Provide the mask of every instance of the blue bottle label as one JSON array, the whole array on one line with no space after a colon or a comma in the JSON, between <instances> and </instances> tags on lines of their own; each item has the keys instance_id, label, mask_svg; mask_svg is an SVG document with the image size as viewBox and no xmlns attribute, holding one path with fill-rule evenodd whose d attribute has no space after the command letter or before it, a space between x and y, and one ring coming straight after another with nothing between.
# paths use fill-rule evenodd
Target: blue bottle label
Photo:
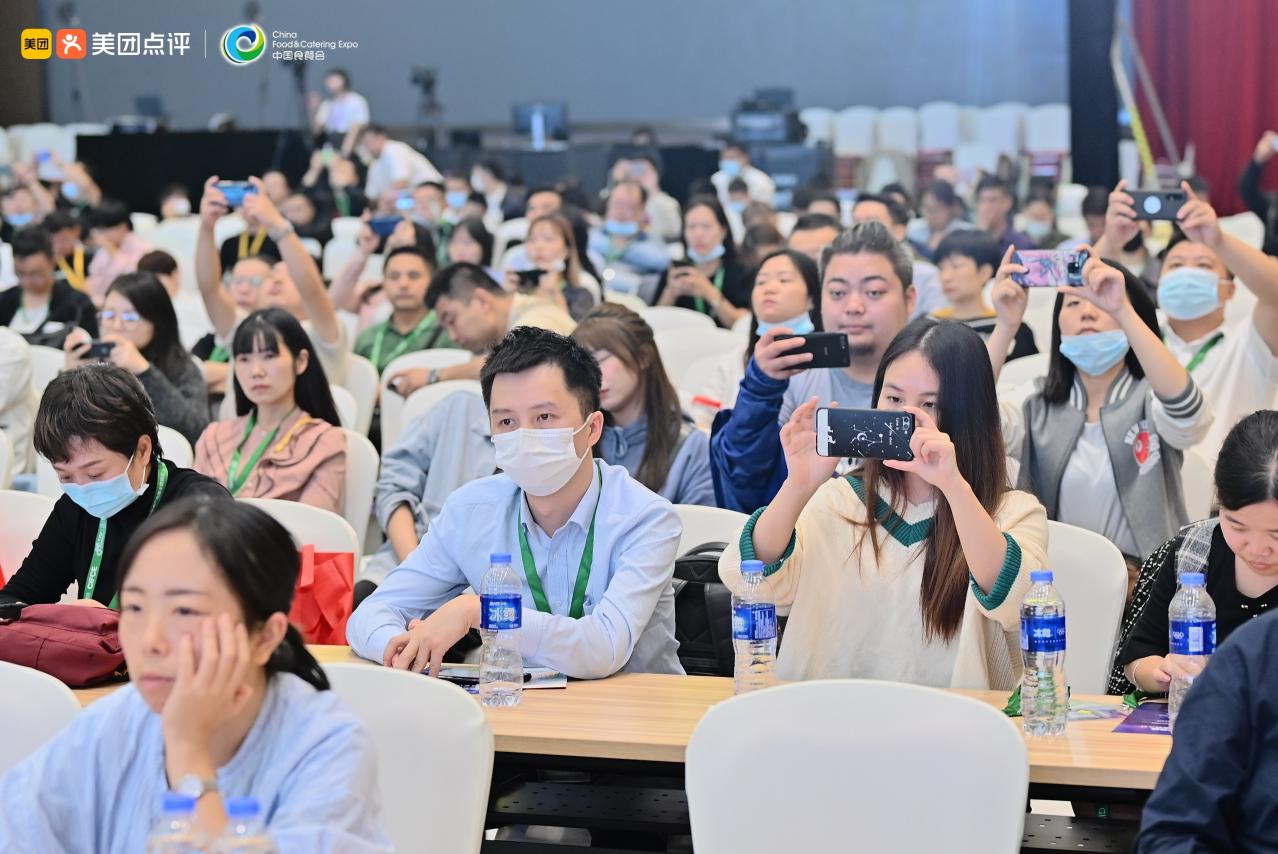
<instances>
[{"instance_id":1,"label":"blue bottle label","mask_svg":"<svg viewBox=\"0 0 1278 854\"><path fill-rule=\"evenodd\" d=\"M1216 620L1171 620L1169 628L1169 649L1172 654L1185 655L1210 655L1214 653L1216 642Z\"/></svg>"},{"instance_id":2,"label":"blue bottle label","mask_svg":"<svg viewBox=\"0 0 1278 854\"><path fill-rule=\"evenodd\" d=\"M1021 617L1021 648L1023 652L1036 653L1051 653L1066 651L1066 624L1064 616L1056 615L1052 616Z\"/></svg>"},{"instance_id":3,"label":"blue bottle label","mask_svg":"<svg viewBox=\"0 0 1278 854\"><path fill-rule=\"evenodd\" d=\"M732 616L732 625L733 639L746 641L775 639L777 635L777 627L775 606L770 604L741 604L733 607Z\"/></svg>"},{"instance_id":4,"label":"blue bottle label","mask_svg":"<svg viewBox=\"0 0 1278 854\"><path fill-rule=\"evenodd\" d=\"M522 597L517 594L490 594L481 596L481 625L484 630L511 630L520 628L522 620Z\"/></svg>"}]
</instances>

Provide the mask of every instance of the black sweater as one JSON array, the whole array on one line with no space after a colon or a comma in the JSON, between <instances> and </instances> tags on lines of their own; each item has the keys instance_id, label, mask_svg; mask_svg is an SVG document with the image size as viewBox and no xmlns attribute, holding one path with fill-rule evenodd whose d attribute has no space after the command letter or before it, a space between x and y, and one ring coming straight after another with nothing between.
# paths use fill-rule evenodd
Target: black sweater
<instances>
[{"instance_id":1,"label":"black sweater","mask_svg":"<svg viewBox=\"0 0 1278 854\"><path fill-rule=\"evenodd\" d=\"M57 322L69 325L73 324L84 329L95 339L98 335L98 325L95 307L87 294L78 291L65 281L55 281L50 297L47 322ZM0 292L0 325L9 326L22 305L22 290L18 285Z\"/></svg>"},{"instance_id":2,"label":"black sweater","mask_svg":"<svg viewBox=\"0 0 1278 854\"><path fill-rule=\"evenodd\" d=\"M1238 192L1250 210L1258 216L1265 225L1265 233L1261 249L1268 255L1278 255L1278 196L1264 193L1260 188L1260 181L1264 166L1253 159L1249 159L1238 181Z\"/></svg>"},{"instance_id":3,"label":"black sweater","mask_svg":"<svg viewBox=\"0 0 1278 854\"><path fill-rule=\"evenodd\" d=\"M59 498L27 557L17 571L3 567L8 582L0 593L0 598L13 597L29 604L57 603L72 581L76 583L81 598L93 552L99 522L64 495ZM117 565L130 535L149 517L157 480L154 468L148 480L149 488L130 505L109 519L99 576L93 598L104 605L111 602L117 587ZM221 484L192 470L178 468L165 461L169 479L159 507L164 507L182 498L198 495L205 495L229 501L234 500Z\"/></svg>"}]
</instances>

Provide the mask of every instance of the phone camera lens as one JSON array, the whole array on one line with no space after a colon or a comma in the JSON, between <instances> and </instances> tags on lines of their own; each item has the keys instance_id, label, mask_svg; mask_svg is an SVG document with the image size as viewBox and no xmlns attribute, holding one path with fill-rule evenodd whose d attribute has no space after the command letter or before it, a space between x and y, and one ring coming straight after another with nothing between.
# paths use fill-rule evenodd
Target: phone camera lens
<instances>
[{"instance_id":1,"label":"phone camera lens","mask_svg":"<svg viewBox=\"0 0 1278 854\"><path fill-rule=\"evenodd\" d=\"M1161 200L1156 196L1149 196L1144 200L1143 207L1145 212L1152 215L1158 213L1161 208Z\"/></svg>"}]
</instances>

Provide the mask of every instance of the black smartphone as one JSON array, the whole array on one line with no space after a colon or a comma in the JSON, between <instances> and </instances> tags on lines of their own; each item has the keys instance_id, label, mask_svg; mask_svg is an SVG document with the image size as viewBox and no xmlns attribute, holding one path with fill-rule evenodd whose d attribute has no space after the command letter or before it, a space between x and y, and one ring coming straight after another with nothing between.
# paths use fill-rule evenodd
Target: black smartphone
<instances>
[{"instance_id":1,"label":"black smartphone","mask_svg":"<svg viewBox=\"0 0 1278 854\"><path fill-rule=\"evenodd\" d=\"M909 442L915 429L915 417L909 413L886 410L819 408L816 413L817 452L820 456L909 461L915 459Z\"/></svg>"},{"instance_id":2,"label":"black smartphone","mask_svg":"<svg viewBox=\"0 0 1278 854\"><path fill-rule=\"evenodd\" d=\"M539 286L543 271L539 269L532 269L515 271L519 281L519 287L529 289Z\"/></svg>"},{"instance_id":3,"label":"black smartphone","mask_svg":"<svg viewBox=\"0 0 1278 854\"><path fill-rule=\"evenodd\" d=\"M1012 280L1024 287L1053 287L1064 285L1078 287L1083 285L1083 269L1091 254L1086 249L1068 250L1019 250L1013 253L1012 262L1026 267L1028 272L1012 274Z\"/></svg>"},{"instance_id":4,"label":"black smartphone","mask_svg":"<svg viewBox=\"0 0 1278 854\"><path fill-rule=\"evenodd\" d=\"M83 358L87 359L102 360L106 360L110 358L110 354L116 344L114 342L97 339L94 339L90 344L89 348L85 351Z\"/></svg>"},{"instance_id":5,"label":"black smartphone","mask_svg":"<svg viewBox=\"0 0 1278 854\"><path fill-rule=\"evenodd\" d=\"M10 621L19 619L22 611L26 606L27 603L14 599L10 599L0 603L0 621Z\"/></svg>"},{"instance_id":6,"label":"black smartphone","mask_svg":"<svg viewBox=\"0 0 1278 854\"><path fill-rule=\"evenodd\" d=\"M790 350L784 355L794 355L802 353L811 353L813 357L809 362L796 367L806 368L842 368L850 366L850 351L846 335L838 332L815 332L802 335L776 335L777 341L798 337L806 339L802 346Z\"/></svg>"},{"instance_id":7,"label":"black smartphone","mask_svg":"<svg viewBox=\"0 0 1278 854\"><path fill-rule=\"evenodd\" d=\"M694 266L694 262L686 257L684 258L675 259L670 262L669 267L673 269L678 268L686 268Z\"/></svg>"},{"instance_id":8,"label":"black smartphone","mask_svg":"<svg viewBox=\"0 0 1278 854\"><path fill-rule=\"evenodd\" d=\"M1178 189L1162 191L1128 191L1133 199L1136 220L1160 220L1175 221L1182 207L1189 199L1184 191Z\"/></svg>"}]
</instances>

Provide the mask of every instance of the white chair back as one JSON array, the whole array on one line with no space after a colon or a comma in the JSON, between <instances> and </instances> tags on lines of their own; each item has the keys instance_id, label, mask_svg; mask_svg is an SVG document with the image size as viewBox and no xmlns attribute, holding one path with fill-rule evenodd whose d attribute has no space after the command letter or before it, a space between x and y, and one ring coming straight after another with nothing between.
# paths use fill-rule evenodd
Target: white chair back
<instances>
[{"instance_id":1,"label":"white chair back","mask_svg":"<svg viewBox=\"0 0 1278 854\"><path fill-rule=\"evenodd\" d=\"M158 224L159 221L157 216L153 214L145 212L131 212L130 218L133 231L141 236L146 237L152 233Z\"/></svg>"},{"instance_id":2,"label":"white chair back","mask_svg":"<svg viewBox=\"0 0 1278 854\"><path fill-rule=\"evenodd\" d=\"M0 578L10 578L22 564L52 511L55 501L52 497L27 492L0 490Z\"/></svg>"},{"instance_id":3,"label":"white chair back","mask_svg":"<svg viewBox=\"0 0 1278 854\"><path fill-rule=\"evenodd\" d=\"M989 174L996 174L998 169L1000 156L999 152L992 146L980 143L961 143L953 151L953 165L961 176L975 175L979 171Z\"/></svg>"},{"instance_id":4,"label":"white chair back","mask_svg":"<svg viewBox=\"0 0 1278 854\"><path fill-rule=\"evenodd\" d=\"M1198 521L1210 517L1215 499L1214 475L1211 465L1201 453L1192 448L1183 452L1181 475L1187 515L1190 521Z\"/></svg>"},{"instance_id":5,"label":"white chair back","mask_svg":"<svg viewBox=\"0 0 1278 854\"><path fill-rule=\"evenodd\" d=\"M1023 390L1019 399L1024 400L1033 390L1033 384L1036 379L1046 377L1049 364L1049 355L1044 352L1035 354L1008 361L1003 366L998 382L1000 398L1005 400L1004 393L1013 390Z\"/></svg>"},{"instance_id":6,"label":"white chair back","mask_svg":"<svg viewBox=\"0 0 1278 854\"><path fill-rule=\"evenodd\" d=\"M348 429L353 429L357 423L358 413L357 403L352 393L345 388L335 384L330 384L330 388L339 417L341 427Z\"/></svg>"},{"instance_id":7,"label":"white chair back","mask_svg":"<svg viewBox=\"0 0 1278 854\"><path fill-rule=\"evenodd\" d=\"M714 320L703 313L679 307L669 306L653 306L644 309L640 314L656 334L674 330L686 332L699 332L717 329Z\"/></svg>"},{"instance_id":8,"label":"white chair back","mask_svg":"<svg viewBox=\"0 0 1278 854\"><path fill-rule=\"evenodd\" d=\"M1025 121L1025 147L1029 153L1065 153L1071 150L1070 125L1070 106L1063 103L1051 103L1030 108Z\"/></svg>"},{"instance_id":9,"label":"white chair back","mask_svg":"<svg viewBox=\"0 0 1278 854\"><path fill-rule=\"evenodd\" d=\"M993 147L1000 155L1015 159L1019 156L1023 143L1023 123L1027 108L1023 105L1008 102L980 109L977 114L975 141Z\"/></svg>"},{"instance_id":10,"label":"white chair back","mask_svg":"<svg viewBox=\"0 0 1278 854\"><path fill-rule=\"evenodd\" d=\"M722 354L702 356L694 359L679 371L679 380L675 387L690 400L705 391L718 370L720 364L725 358ZM728 402L720 400L721 406L731 406Z\"/></svg>"},{"instance_id":11,"label":"white chair back","mask_svg":"<svg viewBox=\"0 0 1278 854\"><path fill-rule=\"evenodd\" d=\"M361 217L348 216L348 217L334 217L330 223L333 239L352 242L356 242L362 223Z\"/></svg>"},{"instance_id":12,"label":"white chair back","mask_svg":"<svg viewBox=\"0 0 1278 854\"><path fill-rule=\"evenodd\" d=\"M610 290L605 288L603 295L603 300L607 302L621 305L637 313L641 313L649 308L643 300L636 296L619 291Z\"/></svg>"},{"instance_id":13,"label":"white chair back","mask_svg":"<svg viewBox=\"0 0 1278 854\"><path fill-rule=\"evenodd\" d=\"M1068 648L1066 666L1069 684L1075 693L1105 694L1126 597L1128 577L1122 554L1111 542L1099 534L1060 522L1048 521L1049 542L1047 567L1053 571L1054 583L1065 603Z\"/></svg>"},{"instance_id":14,"label":"white chair back","mask_svg":"<svg viewBox=\"0 0 1278 854\"><path fill-rule=\"evenodd\" d=\"M300 238L300 241L303 246L316 262L320 261L322 257L323 246L318 239L311 237Z\"/></svg>"},{"instance_id":15,"label":"white chair back","mask_svg":"<svg viewBox=\"0 0 1278 854\"><path fill-rule=\"evenodd\" d=\"M878 149L897 152L912 157L918 152L918 112L912 107L890 107L880 112L877 121L877 129Z\"/></svg>"},{"instance_id":16,"label":"white chair back","mask_svg":"<svg viewBox=\"0 0 1278 854\"><path fill-rule=\"evenodd\" d=\"M194 460L194 453L190 442L180 433L175 429L159 424L157 434L164 453L164 458L172 462L179 468L191 468Z\"/></svg>"},{"instance_id":17,"label":"white chair back","mask_svg":"<svg viewBox=\"0 0 1278 854\"><path fill-rule=\"evenodd\" d=\"M337 663L324 666L334 690L368 726L378 758L378 786L383 807L381 820L397 851L421 850L424 833L429 833L431 850L461 854L478 854L482 845L494 754L494 739L489 722L478 704L459 687L414 673L358 663Z\"/></svg>"},{"instance_id":18,"label":"white chair back","mask_svg":"<svg viewBox=\"0 0 1278 854\"><path fill-rule=\"evenodd\" d=\"M15 454L13 446L8 434L0 429L0 490L7 490L11 487L15 460Z\"/></svg>"},{"instance_id":19,"label":"white chair back","mask_svg":"<svg viewBox=\"0 0 1278 854\"><path fill-rule=\"evenodd\" d=\"M924 151L939 152L954 151L960 141L960 112L958 104L951 102L931 102L920 106L918 110L919 132L919 148Z\"/></svg>"},{"instance_id":20,"label":"white chair back","mask_svg":"<svg viewBox=\"0 0 1278 854\"><path fill-rule=\"evenodd\" d=\"M686 754L686 784L693 842L697 851L767 854L778 851L922 851L940 849L958 854L1012 854L1020 849L1028 784L1028 753L1017 725L994 707L974 699L918 685L863 680L821 680L786 685L738 696L712 707L693 731ZM768 792L767 809L750 811L750 821L741 821L743 804L757 803L760 791ZM917 806L928 803L929 821L918 821Z\"/></svg>"},{"instance_id":21,"label":"white chair back","mask_svg":"<svg viewBox=\"0 0 1278 854\"><path fill-rule=\"evenodd\" d=\"M354 240L340 239L335 237L323 248L322 265L323 278L330 280L338 275L347 262L357 251L357 246Z\"/></svg>"},{"instance_id":22,"label":"white chair back","mask_svg":"<svg viewBox=\"0 0 1278 854\"><path fill-rule=\"evenodd\" d=\"M41 397L48 384L61 372L65 365L65 352L56 348L39 345L33 345L28 348L30 353L32 365L32 386L37 398Z\"/></svg>"},{"instance_id":23,"label":"white chair back","mask_svg":"<svg viewBox=\"0 0 1278 854\"><path fill-rule=\"evenodd\" d=\"M312 544L318 552L350 552L358 559L362 552L358 538L352 526L341 516L327 510L299 502L279 499L257 498L238 499L259 508L273 517L291 533L299 547Z\"/></svg>"},{"instance_id":24,"label":"white chair back","mask_svg":"<svg viewBox=\"0 0 1278 854\"><path fill-rule=\"evenodd\" d=\"M667 374L675 386L682 387L683 377L690 366L700 359L716 356L720 357L741 347L745 342L741 335L730 330L713 328L704 330L698 329L696 334L689 334L688 330L667 329L654 335L655 343Z\"/></svg>"},{"instance_id":25,"label":"white chair back","mask_svg":"<svg viewBox=\"0 0 1278 854\"><path fill-rule=\"evenodd\" d=\"M375 367L368 359L352 353L347 355L347 373L344 386L353 397L356 407L356 416L354 429L362 434L367 435L377 401L379 377Z\"/></svg>"},{"instance_id":26,"label":"white chair back","mask_svg":"<svg viewBox=\"0 0 1278 854\"><path fill-rule=\"evenodd\" d=\"M409 353L392 360L381 374L379 395L381 416L380 423L383 449L392 447L404 424L403 410L405 401L403 397L386 386L388 379L401 371L413 368L443 368L466 363L474 358L474 354L462 349L446 348L438 348Z\"/></svg>"},{"instance_id":27,"label":"white chair back","mask_svg":"<svg viewBox=\"0 0 1278 854\"><path fill-rule=\"evenodd\" d=\"M0 730L6 737L0 740L0 776L26 758L59 732L79 713L81 706L71 689L54 677L36 670L7 662L0 662Z\"/></svg>"},{"instance_id":28,"label":"white chair back","mask_svg":"<svg viewBox=\"0 0 1278 854\"><path fill-rule=\"evenodd\" d=\"M455 393L466 392L482 397L482 389L480 383L474 380L453 380L439 383L419 389L410 395L403 407L401 424L405 426L426 415L434 406L447 397ZM384 444L384 448L392 447Z\"/></svg>"},{"instance_id":29,"label":"white chair back","mask_svg":"<svg viewBox=\"0 0 1278 854\"><path fill-rule=\"evenodd\" d=\"M526 217L520 217L503 222L496 230L494 234L494 249L492 257L496 259L504 258L505 253L512 243L526 241L530 223Z\"/></svg>"},{"instance_id":30,"label":"white chair back","mask_svg":"<svg viewBox=\"0 0 1278 854\"><path fill-rule=\"evenodd\" d=\"M199 219L196 215L169 219L159 222L146 238L155 248L165 250L176 259L180 268L194 270L195 249L198 241Z\"/></svg>"},{"instance_id":31,"label":"white chair back","mask_svg":"<svg viewBox=\"0 0 1278 854\"><path fill-rule=\"evenodd\" d=\"M834 139L834 126L835 112L831 109L823 107L810 107L799 110L799 119L805 127L805 144L812 146L823 145L832 146Z\"/></svg>"},{"instance_id":32,"label":"white chair back","mask_svg":"<svg viewBox=\"0 0 1278 854\"><path fill-rule=\"evenodd\" d=\"M837 157L868 157L873 154L876 148L876 129L879 110L872 107L851 107L838 112L834 120L834 151Z\"/></svg>"},{"instance_id":33,"label":"white chair back","mask_svg":"<svg viewBox=\"0 0 1278 854\"><path fill-rule=\"evenodd\" d=\"M380 458L376 448L366 435L350 429L344 429L347 444L345 486L343 501L343 516L357 533L366 532L372 511L373 499L379 474Z\"/></svg>"},{"instance_id":34,"label":"white chair back","mask_svg":"<svg viewBox=\"0 0 1278 854\"><path fill-rule=\"evenodd\" d=\"M675 504L674 508L682 525L682 532L676 555L682 555L691 549L709 542L724 542L731 543L738 538L745 523L749 518L746 514L721 508L695 505Z\"/></svg>"}]
</instances>

